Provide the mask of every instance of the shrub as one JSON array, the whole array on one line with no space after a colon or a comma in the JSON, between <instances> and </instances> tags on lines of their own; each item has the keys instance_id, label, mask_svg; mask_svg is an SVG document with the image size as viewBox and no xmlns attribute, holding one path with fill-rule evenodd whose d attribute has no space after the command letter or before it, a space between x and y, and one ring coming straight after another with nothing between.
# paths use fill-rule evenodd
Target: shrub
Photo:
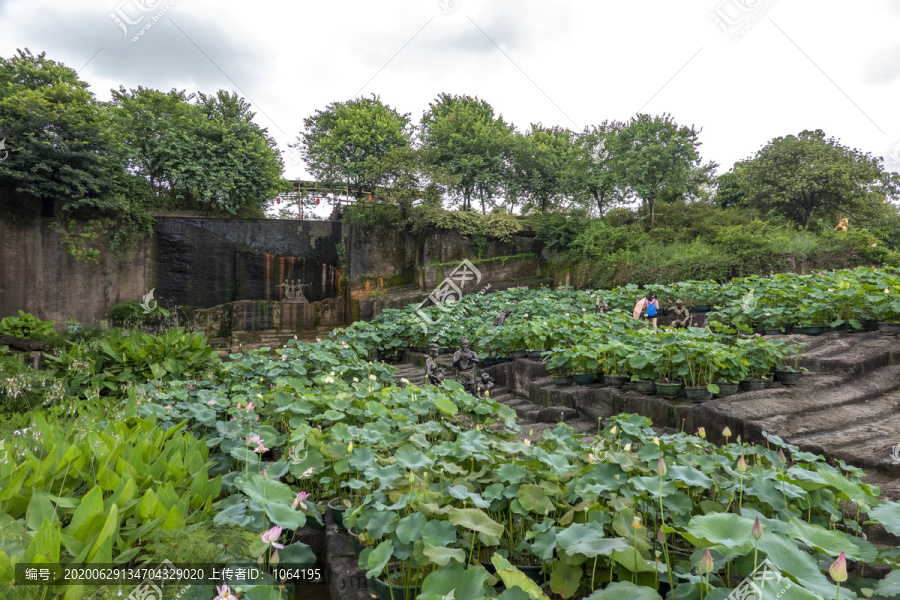
<instances>
[{"instance_id":1,"label":"shrub","mask_svg":"<svg viewBox=\"0 0 900 600\"><path fill-rule=\"evenodd\" d=\"M98 390L104 394L115 393L120 386L152 379L166 381L176 378L188 378L203 374L219 366L220 359L202 334L187 333L182 329L175 329L159 335L148 334L135 329L129 333L115 329L105 338L91 342L75 344L55 357L48 355L48 361L57 376L65 376L67 393L86 397L88 388Z\"/></svg>"},{"instance_id":2,"label":"shrub","mask_svg":"<svg viewBox=\"0 0 900 600\"><path fill-rule=\"evenodd\" d=\"M142 322L148 319L149 315L144 309L138 300L118 303L107 309L107 317L112 321L116 323L138 322Z\"/></svg>"},{"instance_id":3,"label":"shrub","mask_svg":"<svg viewBox=\"0 0 900 600\"><path fill-rule=\"evenodd\" d=\"M18 316L5 317L0 322L0 335L9 335L24 338L29 338L36 334L48 334L54 332L54 321L43 321L32 315L19 309Z\"/></svg>"}]
</instances>

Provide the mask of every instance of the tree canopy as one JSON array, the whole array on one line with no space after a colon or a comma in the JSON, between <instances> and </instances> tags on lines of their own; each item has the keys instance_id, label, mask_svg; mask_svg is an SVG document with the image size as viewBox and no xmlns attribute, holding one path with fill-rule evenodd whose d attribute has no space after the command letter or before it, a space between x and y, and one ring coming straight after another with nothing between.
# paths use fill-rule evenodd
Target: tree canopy
<instances>
[{"instance_id":1,"label":"tree canopy","mask_svg":"<svg viewBox=\"0 0 900 600\"><path fill-rule=\"evenodd\" d=\"M700 180L696 174L702 170L699 152L698 129L677 124L669 114L654 116L640 114L632 118L612 136L612 147L608 149L613 158L613 163L621 182L629 192L646 203L650 210L650 228L654 226L657 201L673 201L695 191Z\"/></svg>"},{"instance_id":2,"label":"tree canopy","mask_svg":"<svg viewBox=\"0 0 900 600\"><path fill-rule=\"evenodd\" d=\"M262 210L266 202L282 191L281 176L283 165L275 142L264 129L252 122L254 114L246 100L223 90L214 95L194 94L173 90L165 92L140 87L136 89L114 91L113 114L127 151L129 170L145 180L157 206L175 207L237 214Z\"/></svg>"},{"instance_id":3,"label":"tree canopy","mask_svg":"<svg viewBox=\"0 0 900 600\"><path fill-rule=\"evenodd\" d=\"M108 112L94 97L72 69L46 58L45 53L36 56L27 50L20 50L14 57L0 59L0 130L6 140L8 156L0 165L0 187L38 199L62 200L65 209L73 210L90 206L108 210L116 207L124 177L122 148L115 135Z\"/></svg>"},{"instance_id":4,"label":"tree canopy","mask_svg":"<svg viewBox=\"0 0 900 600\"><path fill-rule=\"evenodd\" d=\"M864 221L880 217L884 211L882 205L897 197L900 187L897 175L886 172L883 168L881 159L843 145L833 137L828 138L822 130L806 130L796 136L790 135L773 139L752 158L736 164L732 171L722 176L719 191L719 204L739 203L779 214L805 228L809 227L812 219L827 212L832 217L837 213L844 213L852 219Z\"/></svg>"},{"instance_id":5,"label":"tree canopy","mask_svg":"<svg viewBox=\"0 0 900 600\"><path fill-rule=\"evenodd\" d=\"M462 199L464 208L470 208L473 197L480 197L483 213L493 204L493 199L503 185L510 140L514 129L499 115L495 116L493 108L486 101L466 95L458 96L442 93L429 106L421 120L421 140L426 162L434 166L440 166L457 179L451 189Z\"/></svg>"},{"instance_id":6,"label":"tree canopy","mask_svg":"<svg viewBox=\"0 0 900 600\"><path fill-rule=\"evenodd\" d=\"M322 183L347 185L357 197L362 197L361 190L371 189L386 182L387 173L380 178L376 166L394 149L410 147L412 133L409 116L400 113L374 96L370 98L358 98L344 102L335 102L304 120L304 130L300 135L298 142L303 150L308 171Z\"/></svg>"}]
</instances>

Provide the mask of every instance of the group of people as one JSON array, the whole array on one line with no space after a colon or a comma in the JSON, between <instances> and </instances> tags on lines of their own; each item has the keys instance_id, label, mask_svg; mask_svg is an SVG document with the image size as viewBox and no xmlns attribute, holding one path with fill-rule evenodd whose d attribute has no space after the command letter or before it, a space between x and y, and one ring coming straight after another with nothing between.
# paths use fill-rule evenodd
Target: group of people
<instances>
[{"instance_id":1,"label":"group of people","mask_svg":"<svg viewBox=\"0 0 900 600\"><path fill-rule=\"evenodd\" d=\"M636 319L645 319L651 323L655 329L658 325L658 317L660 310L660 305L654 291L649 291L646 296L638 300L634 307L632 316ZM671 326L677 328L685 328L690 327L692 323L691 319L690 312L684 305L684 301L678 298L674 307L670 304L666 309L672 311L674 316Z\"/></svg>"}]
</instances>

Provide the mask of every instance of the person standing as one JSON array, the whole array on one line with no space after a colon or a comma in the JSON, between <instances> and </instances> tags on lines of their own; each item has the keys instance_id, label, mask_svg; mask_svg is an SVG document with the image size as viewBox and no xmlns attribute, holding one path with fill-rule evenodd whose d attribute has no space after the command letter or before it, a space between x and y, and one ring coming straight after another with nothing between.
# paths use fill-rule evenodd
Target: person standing
<instances>
[{"instance_id":1,"label":"person standing","mask_svg":"<svg viewBox=\"0 0 900 600\"><path fill-rule=\"evenodd\" d=\"M654 328L657 328L658 316L660 306L654 291L648 291L647 296L638 300L633 311L633 318L638 319L646 319L651 322Z\"/></svg>"}]
</instances>

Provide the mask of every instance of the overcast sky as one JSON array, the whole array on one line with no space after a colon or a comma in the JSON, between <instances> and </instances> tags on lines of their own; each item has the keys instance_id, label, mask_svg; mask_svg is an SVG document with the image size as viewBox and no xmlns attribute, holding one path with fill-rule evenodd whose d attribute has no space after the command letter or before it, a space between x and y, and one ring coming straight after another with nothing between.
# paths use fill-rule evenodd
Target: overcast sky
<instances>
[{"instance_id":1,"label":"overcast sky","mask_svg":"<svg viewBox=\"0 0 900 600\"><path fill-rule=\"evenodd\" d=\"M702 158L718 162L722 173L773 138L818 127L848 145L884 158L887 169L900 171L900 0L837 1L761 0L576 0L555 2L524 0L446 0L250 2L191 0L0 0L0 56L26 47L76 69L99 99L109 100L111 88L139 86L194 91L233 90L251 101L259 124L268 129L285 153L286 177L306 177L301 159L286 146L297 139L304 118L334 102L374 93L416 121L439 92L480 96L522 131L534 122L577 130L606 119L626 120L637 112L672 114L677 122L701 128Z\"/></svg>"}]
</instances>

